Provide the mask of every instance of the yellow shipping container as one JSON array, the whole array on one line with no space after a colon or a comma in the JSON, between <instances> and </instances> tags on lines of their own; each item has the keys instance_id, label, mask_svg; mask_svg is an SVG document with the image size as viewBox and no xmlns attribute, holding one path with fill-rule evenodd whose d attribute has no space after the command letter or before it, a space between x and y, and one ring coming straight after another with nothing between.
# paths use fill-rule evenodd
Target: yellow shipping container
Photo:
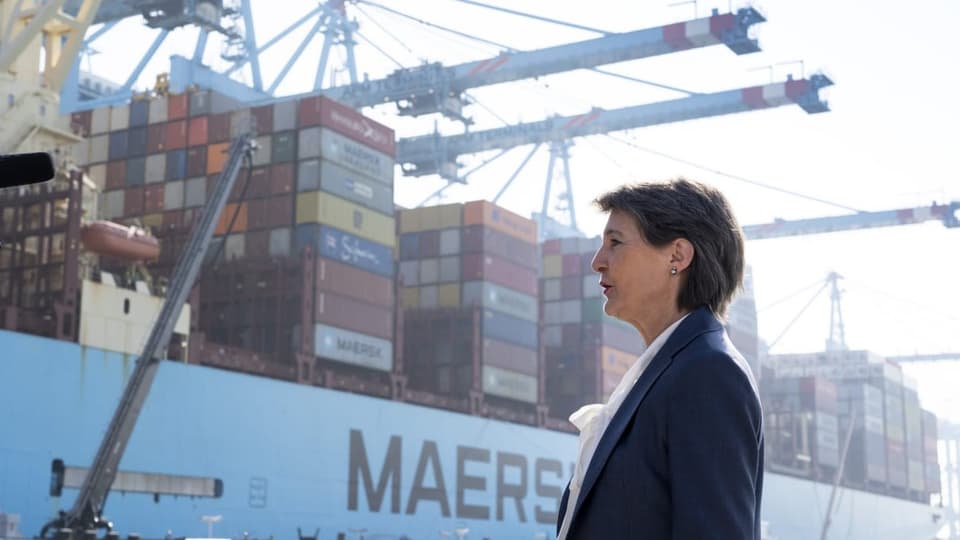
<instances>
[{"instance_id":1,"label":"yellow shipping container","mask_svg":"<svg viewBox=\"0 0 960 540\"><path fill-rule=\"evenodd\" d=\"M487 201L482 200L465 203L463 212L464 220L464 225L481 225L489 227L522 240L530 244L537 244L538 240L536 223L530 219L521 216Z\"/></svg>"},{"instance_id":2,"label":"yellow shipping container","mask_svg":"<svg viewBox=\"0 0 960 540\"><path fill-rule=\"evenodd\" d=\"M414 309L419 307L419 287L403 287L401 290L401 307L404 309Z\"/></svg>"},{"instance_id":3,"label":"yellow shipping container","mask_svg":"<svg viewBox=\"0 0 960 540\"><path fill-rule=\"evenodd\" d=\"M297 224L314 223L326 224L344 231L393 248L396 242L395 225L395 219L352 203L344 199L322 192L315 191L301 193L297 195L296 214Z\"/></svg>"},{"instance_id":4,"label":"yellow shipping container","mask_svg":"<svg viewBox=\"0 0 960 540\"><path fill-rule=\"evenodd\" d=\"M562 255L547 255L543 257L543 278L557 278L562 277Z\"/></svg>"},{"instance_id":5,"label":"yellow shipping container","mask_svg":"<svg viewBox=\"0 0 960 540\"><path fill-rule=\"evenodd\" d=\"M438 286L438 303L440 307L444 307L459 308L461 304L460 293L460 283L451 283Z\"/></svg>"},{"instance_id":6,"label":"yellow shipping container","mask_svg":"<svg viewBox=\"0 0 960 540\"><path fill-rule=\"evenodd\" d=\"M162 226L162 219L163 215L160 213L155 213L153 214L148 214L143 216L141 220L144 226L156 229L160 229Z\"/></svg>"},{"instance_id":7,"label":"yellow shipping container","mask_svg":"<svg viewBox=\"0 0 960 540\"><path fill-rule=\"evenodd\" d=\"M400 210L399 222L399 233L405 233L418 232L451 228L457 228L462 227L463 205L456 203L446 205Z\"/></svg>"}]
</instances>

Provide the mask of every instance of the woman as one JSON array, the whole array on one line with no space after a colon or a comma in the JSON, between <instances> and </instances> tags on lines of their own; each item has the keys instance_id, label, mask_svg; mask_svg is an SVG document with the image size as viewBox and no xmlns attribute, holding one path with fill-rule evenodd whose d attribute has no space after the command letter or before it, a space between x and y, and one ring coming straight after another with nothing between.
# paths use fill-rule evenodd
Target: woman
<instances>
[{"instance_id":1,"label":"woman","mask_svg":"<svg viewBox=\"0 0 960 540\"><path fill-rule=\"evenodd\" d=\"M561 503L558 521L558 540L688 539L759 540L763 461L762 415L756 384L746 362L732 345L719 320L740 286L744 267L744 243L741 230L724 195L709 186L683 179L624 187L598 198L597 205L609 214L602 245L591 263L606 297L605 312L635 326L648 346L605 403L585 406L570 417L580 431L580 452L574 475Z\"/></svg>"}]
</instances>

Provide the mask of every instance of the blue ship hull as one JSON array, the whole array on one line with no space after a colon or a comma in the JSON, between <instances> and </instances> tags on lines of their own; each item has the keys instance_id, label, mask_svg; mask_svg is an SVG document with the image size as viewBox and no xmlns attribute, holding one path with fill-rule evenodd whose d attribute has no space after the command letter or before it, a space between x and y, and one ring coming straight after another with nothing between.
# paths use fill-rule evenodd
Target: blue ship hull
<instances>
[{"instance_id":1,"label":"blue ship hull","mask_svg":"<svg viewBox=\"0 0 960 540\"><path fill-rule=\"evenodd\" d=\"M144 538L161 538L170 530L176 536L207 536L201 515L222 515L213 535L223 537L294 538L298 527L310 534L319 528L319 540L333 540L340 533L365 540L455 538L456 527L469 528L467 538L499 540L553 538L557 502L571 470L577 447L575 436L460 414L175 362L163 363L121 464L121 470L219 478L223 483L223 496L214 499L111 493L105 512L122 534L138 531ZM57 510L70 507L77 491L67 489L59 499L49 495L50 462L58 457L70 466L88 467L136 358L72 344L0 330L1 427L0 441L0 512L20 514L22 533L32 537ZM846 489L833 521L836 537L855 539L932 538L934 507ZM830 486L770 473L766 474L763 519L769 522L771 539L804 540L817 537Z\"/></svg>"}]
</instances>

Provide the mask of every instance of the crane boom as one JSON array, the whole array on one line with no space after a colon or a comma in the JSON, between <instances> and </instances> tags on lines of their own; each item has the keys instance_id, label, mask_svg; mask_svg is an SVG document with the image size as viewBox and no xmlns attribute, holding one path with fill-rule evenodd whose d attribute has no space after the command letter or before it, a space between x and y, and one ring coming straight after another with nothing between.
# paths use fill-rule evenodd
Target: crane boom
<instances>
[{"instance_id":1,"label":"crane boom","mask_svg":"<svg viewBox=\"0 0 960 540\"><path fill-rule=\"evenodd\" d=\"M629 129L792 104L798 104L809 113L826 112L829 106L817 95L820 89L833 83L823 74L816 74L807 79L788 79L782 82L709 94L702 94L668 101L610 110L596 108L583 115L550 118L541 121L447 136L438 133L402 139L398 142L397 159L406 175L415 176L437 174L456 182L457 157L462 155Z\"/></svg>"},{"instance_id":2,"label":"crane boom","mask_svg":"<svg viewBox=\"0 0 960 540\"><path fill-rule=\"evenodd\" d=\"M960 200L945 204L933 204L929 206L870 212L861 212L857 214L794 220L776 220L772 223L743 226L744 236L749 240L753 240L812 234L818 234L841 231L913 224L936 220L942 222L947 228L960 227Z\"/></svg>"},{"instance_id":3,"label":"crane boom","mask_svg":"<svg viewBox=\"0 0 960 540\"><path fill-rule=\"evenodd\" d=\"M47 530L68 528L77 531L112 527L101 515L109 491L115 480L120 462L173 331L176 321L200 271L209 242L245 157L254 150L252 135L246 134L238 137L232 142L225 167L175 267L161 310L121 397L107 430L72 508L44 526L41 536L45 538Z\"/></svg>"},{"instance_id":4,"label":"crane boom","mask_svg":"<svg viewBox=\"0 0 960 540\"><path fill-rule=\"evenodd\" d=\"M382 79L328 88L322 92L329 97L358 108L392 102L397 103L401 114L418 115L436 112L459 116L465 102L462 93L468 89L614 63L651 57L696 48L723 44L739 55L760 51L757 41L749 36L750 26L767 20L754 7L744 7L733 13L720 14L716 11L708 17L630 32L610 34L598 38L529 51L509 51L492 58L446 67L439 63L431 63L416 67L399 69Z\"/></svg>"}]
</instances>

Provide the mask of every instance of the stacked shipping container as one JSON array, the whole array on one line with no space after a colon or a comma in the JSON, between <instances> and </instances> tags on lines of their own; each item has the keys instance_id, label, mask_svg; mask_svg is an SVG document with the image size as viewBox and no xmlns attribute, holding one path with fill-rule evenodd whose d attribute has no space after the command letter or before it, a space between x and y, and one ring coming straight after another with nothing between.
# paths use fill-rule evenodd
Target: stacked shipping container
<instances>
[{"instance_id":1,"label":"stacked shipping container","mask_svg":"<svg viewBox=\"0 0 960 540\"><path fill-rule=\"evenodd\" d=\"M543 305L543 312L546 372L546 396L550 417L564 419L581 406L588 403L605 401L644 348L642 339L634 328L604 314L603 307L605 302L597 275L590 266L600 242L599 238L564 238L547 240L542 245L543 264L540 294Z\"/></svg>"},{"instance_id":2,"label":"stacked shipping container","mask_svg":"<svg viewBox=\"0 0 960 540\"><path fill-rule=\"evenodd\" d=\"M479 406L478 396L482 394L486 408L499 403L508 408L519 404L536 405L541 401L539 315L537 296L537 235L535 223L485 201L399 211L398 215L401 303L404 313L404 360L410 388L463 398L473 395L471 409Z\"/></svg>"},{"instance_id":3,"label":"stacked shipping container","mask_svg":"<svg viewBox=\"0 0 960 540\"><path fill-rule=\"evenodd\" d=\"M838 433L838 399L837 386L831 381L818 377L785 377L772 380L761 387L761 395L765 417L765 431L766 449L770 462L778 467L787 467L792 471L823 480L831 480L839 463L840 450Z\"/></svg>"}]
</instances>

